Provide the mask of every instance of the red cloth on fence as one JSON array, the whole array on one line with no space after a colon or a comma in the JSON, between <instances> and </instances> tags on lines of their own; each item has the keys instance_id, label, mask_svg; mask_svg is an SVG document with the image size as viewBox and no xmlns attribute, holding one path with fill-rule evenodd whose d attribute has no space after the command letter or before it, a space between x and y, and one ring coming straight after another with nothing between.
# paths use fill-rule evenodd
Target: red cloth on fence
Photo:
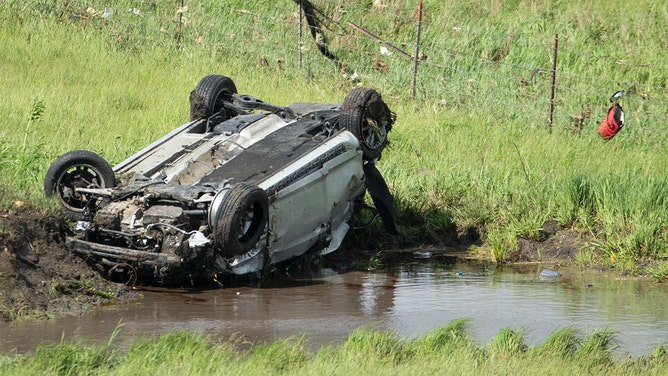
<instances>
[{"instance_id":1,"label":"red cloth on fence","mask_svg":"<svg viewBox=\"0 0 668 376\"><path fill-rule=\"evenodd\" d=\"M622 107L618 104L614 104L609 110L606 119L603 120L600 126L598 131L602 138L607 141L611 139L620 131L623 126L624 120L624 115Z\"/></svg>"}]
</instances>

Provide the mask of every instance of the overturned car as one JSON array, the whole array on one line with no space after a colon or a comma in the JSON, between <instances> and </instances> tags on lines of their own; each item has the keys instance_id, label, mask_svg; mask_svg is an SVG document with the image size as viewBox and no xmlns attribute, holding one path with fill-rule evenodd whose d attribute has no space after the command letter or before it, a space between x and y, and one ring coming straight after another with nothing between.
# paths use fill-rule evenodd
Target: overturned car
<instances>
[{"instance_id":1,"label":"overturned car","mask_svg":"<svg viewBox=\"0 0 668 376\"><path fill-rule=\"evenodd\" d=\"M58 157L47 171L43 188L47 196L56 196L65 212L75 222L66 241L68 249L83 255L107 272L110 278L133 284L138 277L160 280L211 279L222 274L240 275L260 272L270 266L309 252L323 255L337 250L350 228L360 225L358 217L373 218L380 216L388 232L395 233L392 196L375 164L387 144L387 136L396 118L375 89L355 88L345 98L342 104L302 103L280 106L266 103L250 95L237 93L236 85L229 77L210 75L203 78L190 94L190 121L164 136L112 168L102 157L90 151L76 150ZM365 202L366 191L372 199L373 206ZM367 209L372 215L356 215Z\"/></svg>"}]
</instances>

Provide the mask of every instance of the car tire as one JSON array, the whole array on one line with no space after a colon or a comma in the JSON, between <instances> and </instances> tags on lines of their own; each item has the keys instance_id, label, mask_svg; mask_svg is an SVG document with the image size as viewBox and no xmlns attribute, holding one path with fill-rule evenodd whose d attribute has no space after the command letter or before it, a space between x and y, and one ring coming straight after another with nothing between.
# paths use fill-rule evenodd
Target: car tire
<instances>
[{"instance_id":1,"label":"car tire","mask_svg":"<svg viewBox=\"0 0 668 376\"><path fill-rule=\"evenodd\" d=\"M383 101L380 94L375 90L368 88L355 88L348 93L343 101L341 114L339 120L340 126L352 132L358 140L362 148L364 160L370 161L378 159L388 142L387 135L391 128L395 118L394 115Z\"/></svg>"},{"instance_id":2,"label":"car tire","mask_svg":"<svg viewBox=\"0 0 668 376\"><path fill-rule=\"evenodd\" d=\"M47 171L44 182L44 191L47 198L56 195L66 215L72 219L79 219L88 201L85 195L77 194L74 188L113 188L116 184L115 173L107 161L97 154L86 150L75 150L59 156L51 165Z\"/></svg>"},{"instance_id":3,"label":"car tire","mask_svg":"<svg viewBox=\"0 0 668 376\"><path fill-rule=\"evenodd\" d=\"M231 186L220 204L218 209L213 227L215 243L225 257L244 254L255 247L265 231L268 219L268 198L266 192L257 186L244 183L238 183Z\"/></svg>"},{"instance_id":4,"label":"car tire","mask_svg":"<svg viewBox=\"0 0 668 376\"><path fill-rule=\"evenodd\" d=\"M223 100L225 94L237 94L237 89L233 80L228 77L220 75L208 75L202 78L190 95L190 121L205 119L219 112L223 109ZM224 116L228 118L232 116Z\"/></svg>"}]
</instances>

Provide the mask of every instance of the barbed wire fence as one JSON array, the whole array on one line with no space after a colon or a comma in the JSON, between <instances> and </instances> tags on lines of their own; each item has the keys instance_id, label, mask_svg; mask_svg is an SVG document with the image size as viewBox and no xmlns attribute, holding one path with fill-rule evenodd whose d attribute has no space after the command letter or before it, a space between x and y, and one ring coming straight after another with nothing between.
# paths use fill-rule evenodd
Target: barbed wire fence
<instances>
[{"instance_id":1,"label":"barbed wire fence","mask_svg":"<svg viewBox=\"0 0 668 376\"><path fill-rule=\"evenodd\" d=\"M177 0L170 7L153 2L137 1L139 7L117 12L113 21L121 24L126 32L117 39L141 38L142 42L175 47L181 51L201 47L208 49L210 56L224 60L226 56L243 59L251 66L272 69L305 71L306 80L338 75L347 83L381 87L384 94L403 99L429 102L437 106L454 107L463 111L478 111L482 108L498 112L497 117L522 121L529 128L554 126L577 133L583 129L598 127L610 104L606 99L617 90L625 90L626 137L663 146L668 140L668 87L646 83L653 72L666 70L666 64L628 61L618 56L603 56L590 53L569 43L568 38L559 38L557 66L552 68L553 35L549 34L541 41L526 37L519 31L500 34L463 27L441 28L439 15L422 18L430 12L415 1L415 8L393 9L391 30L373 30L364 26L364 19L349 19L350 15L363 13L360 3L331 0L321 0L309 10L319 23L308 22L303 0L295 0L293 10L287 13L283 7L268 7L257 0L245 2L244 8L213 2ZM619 68L620 73L610 77L601 77L590 67L602 64ZM393 29L414 27L418 36L408 40L395 40ZM491 41L497 48L482 51L477 47L480 41ZM517 50L536 52L521 57L508 58ZM321 52L325 45L331 55ZM554 87L555 99L549 95ZM419 38L420 29L425 37Z\"/></svg>"}]
</instances>

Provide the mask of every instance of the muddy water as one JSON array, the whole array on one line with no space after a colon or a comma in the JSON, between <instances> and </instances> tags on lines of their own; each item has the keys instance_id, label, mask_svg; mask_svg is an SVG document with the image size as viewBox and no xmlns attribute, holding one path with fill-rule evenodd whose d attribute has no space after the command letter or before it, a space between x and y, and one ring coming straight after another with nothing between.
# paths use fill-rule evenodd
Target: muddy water
<instances>
[{"instance_id":1,"label":"muddy water","mask_svg":"<svg viewBox=\"0 0 668 376\"><path fill-rule=\"evenodd\" d=\"M503 327L524 329L525 340L531 345L540 344L556 329L572 325L583 335L599 328L607 328L616 331L619 344L618 352L635 356L649 354L659 344L668 342L668 288L645 281L622 280L613 276L578 270L560 270L562 276L553 281L541 281L539 274L544 267L502 268L436 258L426 260L415 260L391 272L376 273L354 272L337 275L326 271L319 277L276 282L269 286L229 286L225 289L201 291L169 290L144 291L144 297L137 301L103 307L85 316L47 321L0 324L0 354L33 352L37 344L58 342L62 338L98 342L107 341L118 324L122 325L115 344L128 347L137 336L155 335L175 330L191 330L225 339L236 333L251 341L267 341L305 334L311 347L341 342L355 329L369 324L381 330L392 330L401 336L414 337L459 318L470 318L470 333L481 343L485 343Z\"/></svg>"}]
</instances>

